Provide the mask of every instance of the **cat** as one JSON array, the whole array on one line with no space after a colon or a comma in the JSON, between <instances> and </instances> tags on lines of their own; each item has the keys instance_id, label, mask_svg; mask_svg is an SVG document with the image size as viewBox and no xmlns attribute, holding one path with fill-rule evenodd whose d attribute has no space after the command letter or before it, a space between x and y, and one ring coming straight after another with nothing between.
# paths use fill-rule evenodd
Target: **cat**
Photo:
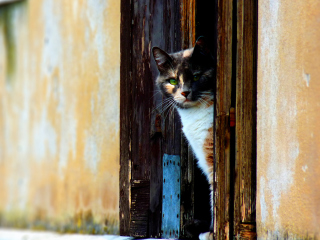
<instances>
[{"instance_id":1,"label":"cat","mask_svg":"<svg viewBox=\"0 0 320 240\"><path fill-rule=\"evenodd\" d=\"M214 112L214 97L215 81L214 60L204 37L200 37L196 42L195 46L192 48L169 54L157 47L153 47L152 51L159 73L156 82L161 91L168 99L172 106L175 106L180 116L183 127L182 130L191 146L196 157L198 165L206 176L210 185L211 211L213 215L213 134ZM206 232L199 235L199 239L213 239L213 232ZM213 220L211 226L213 229Z\"/></svg>"}]
</instances>

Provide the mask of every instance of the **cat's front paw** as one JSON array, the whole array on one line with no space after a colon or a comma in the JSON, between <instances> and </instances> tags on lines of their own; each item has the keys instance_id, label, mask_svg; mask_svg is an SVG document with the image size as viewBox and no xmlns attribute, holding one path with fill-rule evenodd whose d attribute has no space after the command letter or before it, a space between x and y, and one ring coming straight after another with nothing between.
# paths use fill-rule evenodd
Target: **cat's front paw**
<instances>
[{"instance_id":1,"label":"cat's front paw","mask_svg":"<svg viewBox=\"0 0 320 240\"><path fill-rule=\"evenodd\" d=\"M199 236L199 240L213 240L213 232L204 232L206 233L201 233Z\"/></svg>"}]
</instances>

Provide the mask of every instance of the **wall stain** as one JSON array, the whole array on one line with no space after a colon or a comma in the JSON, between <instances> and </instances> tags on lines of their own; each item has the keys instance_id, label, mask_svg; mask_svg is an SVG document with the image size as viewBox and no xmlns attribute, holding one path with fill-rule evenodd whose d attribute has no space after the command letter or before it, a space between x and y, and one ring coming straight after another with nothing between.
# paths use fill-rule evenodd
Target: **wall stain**
<instances>
[{"instance_id":1,"label":"wall stain","mask_svg":"<svg viewBox=\"0 0 320 240\"><path fill-rule=\"evenodd\" d=\"M320 75L318 64L320 60L320 47L318 43L320 38L320 28L318 22L320 14L320 2L297 2L269 0L259 3L258 15L258 64L257 117L257 225L258 239L318 239L320 231L320 209L319 205L320 193L320 167L319 163L320 155L319 148L320 144L319 107L319 97L320 85L314 84L311 79L319 79Z\"/></svg>"},{"instance_id":2,"label":"wall stain","mask_svg":"<svg viewBox=\"0 0 320 240\"><path fill-rule=\"evenodd\" d=\"M4 180L0 182L0 226L22 228L96 234L117 234L119 221L119 131L120 47L120 2L116 0L106 0L102 6L98 1L80 0L76 1L32 0L9 4L0 7L0 47L6 51L0 51L0 175Z\"/></svg>"}]
</instances>

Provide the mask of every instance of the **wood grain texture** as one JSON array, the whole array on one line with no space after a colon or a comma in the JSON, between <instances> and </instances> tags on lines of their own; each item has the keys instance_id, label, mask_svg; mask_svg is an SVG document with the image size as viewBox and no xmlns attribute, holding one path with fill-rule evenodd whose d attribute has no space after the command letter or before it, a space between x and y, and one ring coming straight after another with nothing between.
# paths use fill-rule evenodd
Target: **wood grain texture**
<instances>
[{"instance_id":1,"label":"wood grain texture","mask_svg":"<svg viewBox=\"0 0 320 240\"><path fill-rule=\"evenodd\" d=\"M132 71L131 64L131 51L132 47L131 36L131 20L132 10L130 0L121 0L121 27L120 50L120 56L121 60L120 69L120 183L120 209L119 213L120 225L120 235L127 236L129 235L130 225L130 193L131 165L131 130L132 108L133 108L131 94L132 85L131 76Z\"/></svg>"},{"instance_id":2,"label":"wood grain texture","mask_svg":"<svg viewBox=\"0 0 320 240\"><path fill-rule=\"evenodd\" d=\"M216 118L215 122L216 126L215 139L215 157L216 161L215 192L215 205L214 209L215 213L214 228L215 239L229 239L230 225L230 142L229 111L231 105L231 88L232 66L232 22L233 0L218 0L218 35L217 58L217 68L216 113Z\"/></svg>"},{"instance_id":3,"label":"wood grain texture","mask_svg":"<svg viewBox=\"0 0 320 240\"><path fill-rule=\"evenodd\" d=\"M149 215L150 193L150 180L131 180L131 205L130 212L131 216L130 231L130 236L139 237L143 237L147 236L148 232Z\"/></svg>"},{"instance_id":4,"label":"wood grain texture","mask_svg":"<svg viewBox=\"0 0 320 240\"><path fill-rule=\"evenodd\" d=\"M151 47L157 46L168 52L178 51L193 44L194 40L194 0L189 0L173 1L175 0L159 1L136 0L130 1L122 0L121 5L121 42L121 114L120 118L121 124L120 190L122 198L120 203L121 235L137 234L141 237L159 237L161 232L161 210L162 204L161 200L162 186L162 157L164 153L172 155L181 155L188 151L187 145L183 141L181 137L181 125L179 117L174 110L163 111L162 102L163 98L161 94L157 92L155 81L158 71L151 54ZM140 221L134 221L129 213L130 206L133 202L133 195L129 192L134 190L128 186L130 181L150 181L150 202L148 212L148 222L145 218ZM187 178L182 178L181 182L182 186L181 200L183 203L183 196L189 199L193 184L193 177L188 169ZM193 217L193 207L189 204L183 206L184 216ZM184 165L190 166L189 156L187 153ZM186 26L188 34L181 36ZM185 217L181 217L183 225ZM140 223L141 231L137 229ZM130 227L131 223L135 225Z\"/></svg>"},{"instance_id":5,"label":"wood grain texture","mask_svg":"<svg viewBox=\"0 0 320 240\"><path fill-rule=\"evenodd\" d=\"M182 49L190 48L194 46L195 42L196 26L195 27L196 19L196 0L181 0L180 8L181 14L181 31L182 37L181 35L182 41Z\"/></svg>"},{"instance_id":6,"label":"wood grain texture","mask_svg":"<svg viewBox=\"0 0 320 240\"><path fill-rule=\"evenodd\" d=\"M257 82L256 71L256 67L257 58L256 54L257 40L257 1L253 0L246 1L239 0L237 6L237 54L236 103L236 146L235 185L234 218L234 234L242 239L249 239L242 236L247 235L250 237L256 235L242 227L251 225L255 232L256 212L255 204L256 202L256 93Z\"/></svg>"},{"instance_id":7,"label":"wood grain texture","mask_svg":"<svg viewBox=\"0 0 320 240\"><path fill-rule=\"evenodd\" d=\"M184 227L186 223L193 221L194 217L194 176L195 160L191 149L188 145L186 138L182 135L181 140L181 188L180 229L181 229L180 236L182 238L187 237ZM195 9L196 0L181 0L180 3L181 27L181 49L191 48L195 43Z\"/></svg>"}]
</instances>

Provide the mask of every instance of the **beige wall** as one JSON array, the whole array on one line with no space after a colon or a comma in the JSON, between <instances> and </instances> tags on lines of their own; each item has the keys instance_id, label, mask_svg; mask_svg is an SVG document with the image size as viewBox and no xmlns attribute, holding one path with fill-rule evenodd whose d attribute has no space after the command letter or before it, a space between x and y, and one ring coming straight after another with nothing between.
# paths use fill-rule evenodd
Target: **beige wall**
<instances>
[{"instance_id":1,"label":"beige wall","mask_svg":"<svg viewBox=\"0 0 320 240\"><path fill-rule=\"evenodd\" d=\"M59 231L97 232L114 233L118 232L119 172L119 127L120 11L120 0L29 0L0 6L0 175L0 224L18 227L47 228Z\"/></svg>"},{"instance_id":2,"label":"beige wall","mask_svg":"<svg viewBox=\"0 0 320 240\"><path fill-rule=\"evenodd\" d=\"M259 2L258 75L258 85L257 154L258 159L257 180L257 215L258 235L260 239L275 239L275 235L281 239L287 236L294 238L320 237L320 98L320 1L315 1L268 0Z\"/></svg>"}]
</instances>

